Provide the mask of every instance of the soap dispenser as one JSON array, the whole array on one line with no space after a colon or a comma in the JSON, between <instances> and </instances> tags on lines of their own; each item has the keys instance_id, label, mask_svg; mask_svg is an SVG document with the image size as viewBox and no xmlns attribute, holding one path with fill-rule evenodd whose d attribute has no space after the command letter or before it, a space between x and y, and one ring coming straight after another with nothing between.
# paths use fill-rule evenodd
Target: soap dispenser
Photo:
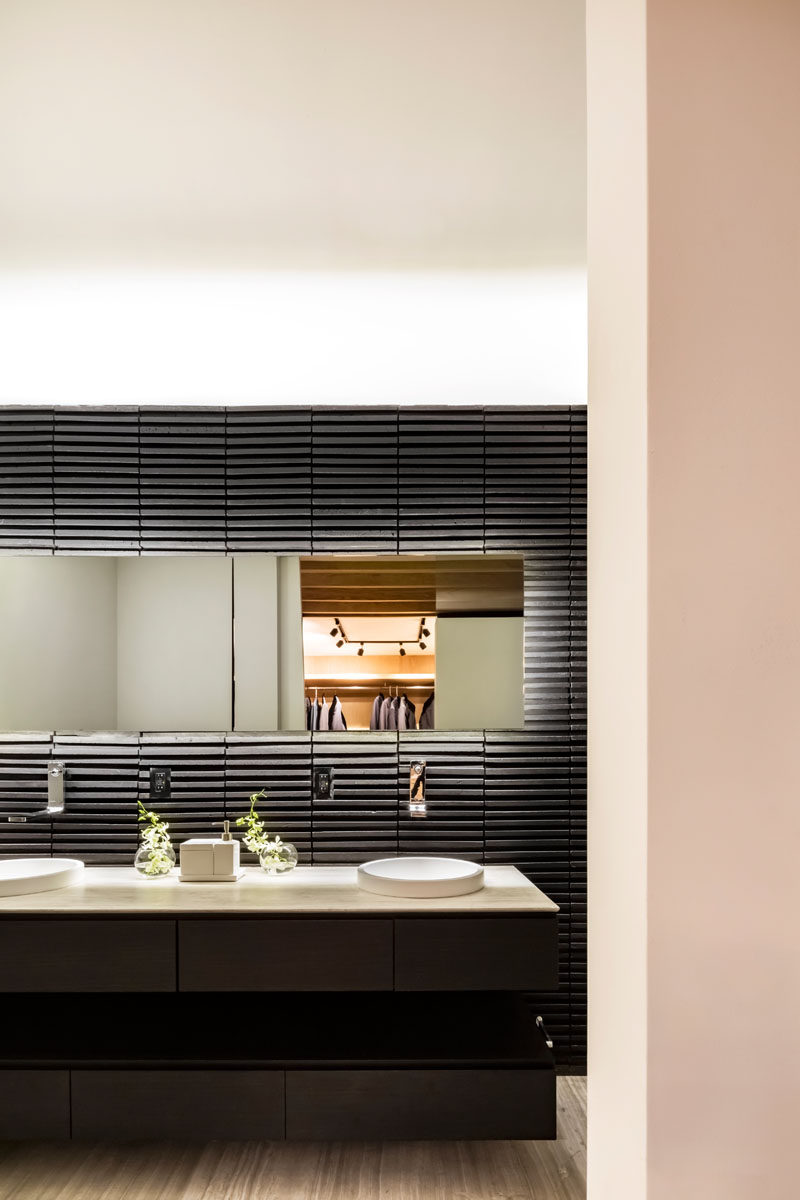
<instances>
[{"instance_id":1,"label":"soap dispenser","mask_svg":"<svg viewBox=\"0 0 800 1200\"><path fill-rule=\"evenodd\" d=\"M234 839L230 831L230 821L226 819L223 823L223 832L221 841L214 843L214 875L238 877L240 866L240 843Z\"/></svg>"},{"instance_id":2,"label":"soap dispenser","mask_svg":"<svg viewBox=\"0 0 800 1200\"><path fill-rule=\"evenodd\" d=\"M223 824L223 838L190 839L183 843L180 850L181 880L200 882L236 882L243 874L240 868L240 843L234 839L230 831L230 822L225 820Z\"/></svg>"}]
</instances>

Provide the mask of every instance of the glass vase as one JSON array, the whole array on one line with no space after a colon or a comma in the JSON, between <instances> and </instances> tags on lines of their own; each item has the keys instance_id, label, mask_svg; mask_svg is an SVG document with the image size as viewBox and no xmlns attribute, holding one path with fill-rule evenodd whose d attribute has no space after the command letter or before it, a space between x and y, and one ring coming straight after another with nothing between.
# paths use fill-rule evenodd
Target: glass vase
<instances>
[{"instance_id":1,"label":"glass vase","mask_svg":"<svg viewBox=\"0 0 800 1200\"><path fill-rule=\"evenodd\" d=\"M259 862L262 870L271 875L281 875L289 872L296 866L298 859L298 853L293 843L281 842L274 843L259 856Z\"/></svg>"},{"instance_id":2,"label":"glass vase","mask_svg":"<svg viewBox=\"0 0 800 1200\"><path fill-rule=\"evenodd\" d=\"M159 878L169 873L176 863L176 855L171 843L156 849L143 845L137 850L134 860L135 869L143 878Z\"/></svg>"}]
</instances>

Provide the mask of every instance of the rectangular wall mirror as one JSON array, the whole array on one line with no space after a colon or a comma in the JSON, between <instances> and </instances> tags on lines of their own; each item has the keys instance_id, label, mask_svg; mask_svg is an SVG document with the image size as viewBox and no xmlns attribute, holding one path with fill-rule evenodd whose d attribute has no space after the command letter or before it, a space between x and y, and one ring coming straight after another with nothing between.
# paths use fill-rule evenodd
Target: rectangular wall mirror
<instances>
[{"instance_id":1,"label":"rectangular wall mirror","mask_svg":"<svg viewBox=\"0 0 800 1200\"><path fill-rule=\"evenodd\" d=\"M206 732L219 731L521 728L523 724L523 568L521 555L430 555L387 557L308 557L251 554L242 556L0 557L0 729L13 730Z\"/></svg>"}]
</instances>

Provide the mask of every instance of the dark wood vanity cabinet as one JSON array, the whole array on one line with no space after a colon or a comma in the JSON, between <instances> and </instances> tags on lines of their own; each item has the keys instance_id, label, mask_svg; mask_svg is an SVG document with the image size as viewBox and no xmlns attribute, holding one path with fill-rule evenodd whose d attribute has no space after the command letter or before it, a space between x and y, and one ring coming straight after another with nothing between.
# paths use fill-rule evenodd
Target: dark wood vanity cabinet
<instances>
[{"instance_id":1,"label":"dark wood vanity cabinet","mask_svg":"<svg viewBox=\"0 0 800 1200\"><path fill-rule=\"evenodd\" d=\"M249 991L268 992L337 991L380 991L393 989L392 920L367 918L233 918L182 920L178 922L178 988L182 991Z\"/></svg>"},{"instance_id":2,"label":"dark wood vanity cabinet","mask_svg":"<svg viewBox=\"0 0 800 1200\"><path fill-rule=\"evenodd\" d=\"M439 991L454 990L501 991L548 990L558 986L557 932L555 915L476 917L462 915L442 917L349 918L189 919L178 921L178 988L182 991Z\"/></svg>"},{"instance_id":3,"label":"dark wood vanity cabinet","mask_svg":"<svg viewBox=\"0 0 800 1200\"><path fill-rule=\"evenodd\" d=\"M558 958L556 916L535 916L397 918L394 923L394 987L396 991L493 990L519 991L555 989L558 985Z\"/></svg>"},{"instance_id":4,"label":"dark wood vanity cabinet","mask_svg":"<svg viewBox=\"0 0 800 1200\"><path fill-rule=\"evenodd\" d=\"M558 982L556 916L546 915L411 917L199 917L172 919L86 918L0 919L0 992L184 992L423 991L514 991L554 989Z\"/></svg>"},{"instance_id":5,"label":"dark wood vanity cabinet","mask_svg":"<svg viewBox=\"0 0 800 1200\"><path fill-rule=\"evenodd\" d=\"M219 1139L242 1140L282 1140L284 1136L284 1072L234 1069L108 1069L72 1070L71 1075L72 1137L84 1140L196 1140Z\"/></svg>"},{"instance_id":6,"label":"dark wood vanity cabinet","mask_svg":"<svg viewBox=\"0 0 800 1200\"><path fill-rule=\"evenodd\" d=\"M170 920L105 918L9 918L0 920L0 993L33 992L172 992L176 986L175 922Z\"/></svg>"},{"instance_id":7,"label":"dark wood vanity cabinet","mask_svg":"<svg viewBox=\"0 0 800 1200\"><path fill-rule=\"evenodd\" d=\"M236 915L13 917L0 919L0 986L4 1018L0 1041L0 1138L318 1139L551 1138L555 1136L555 1072L552 1053L520 993L557 987L557 935L555 914L395 914L379 915ZM263 1027L263 1037L236 1037L244 1021ZM143 1011L148 1035L141 1037Z\"/></svg>"}]
</instances>

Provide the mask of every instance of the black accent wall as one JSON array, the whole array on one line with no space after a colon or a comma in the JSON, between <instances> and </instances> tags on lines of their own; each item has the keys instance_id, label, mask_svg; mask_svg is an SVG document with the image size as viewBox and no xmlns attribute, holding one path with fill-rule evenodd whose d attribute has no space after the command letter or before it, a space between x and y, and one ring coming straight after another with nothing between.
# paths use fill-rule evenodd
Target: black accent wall
<instances>
[{"instance_id":1,"label":"black accent wall","mask_svg":"<svg viewBox=\"0 0 800 1200\"><path fill-rule=\"evenodd\" d=\"M47 759L67 761L67 812L51 824L0 825L0 853L72 854L94 863L130 863L137 844L135 797L146 799L150 765L172 767L172 799L161 806L177 839L202 833L243 811L250 791L268 787L270 826L297 845L305 862L351 862L384 853L433 852L515 864L560 904L560 992L533 998L555 1039L559 1063L580 1068L586 1054L586 409L557 406L529 408L0 408L0 554L298 553L525 552L525 730L453 733L89 734L0 734L0 811L38 807L45 803ZM429 817L411 822L404 808L410 757L427 759ZM313 765L335 766L334 799L311 801Z\"/></svg>"}]
</instances>

